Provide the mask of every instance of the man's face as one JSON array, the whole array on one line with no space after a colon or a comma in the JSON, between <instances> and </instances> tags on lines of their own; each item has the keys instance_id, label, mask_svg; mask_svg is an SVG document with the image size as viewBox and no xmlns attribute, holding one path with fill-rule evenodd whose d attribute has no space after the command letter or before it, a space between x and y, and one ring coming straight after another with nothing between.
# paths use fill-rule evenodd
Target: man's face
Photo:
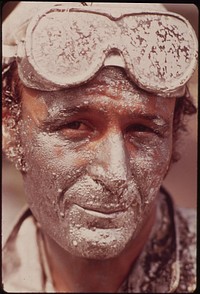
<instances>
[{"instance_id":1,"label":"man's face","mask_svg":"<svg viewBox=\"0 0 200 294\"><path fill-rule=\"evenodd\" d=\"M145 222L147 222L163 179L167 171L170 161L172 146L172 127L175 99L166 99L151 95L135 87L128 79L122 70L116 68L105 68L89 83L81 87L68 90L53 92L46 92L24 89L22 96L22 114L21 137L25 160L28 166L28 170L24 177L25 189L30 207L45 232L69 253L81 257L100 259L114 257L124 250L129 242L137 236Z\"/></svg>"}]
</instances>

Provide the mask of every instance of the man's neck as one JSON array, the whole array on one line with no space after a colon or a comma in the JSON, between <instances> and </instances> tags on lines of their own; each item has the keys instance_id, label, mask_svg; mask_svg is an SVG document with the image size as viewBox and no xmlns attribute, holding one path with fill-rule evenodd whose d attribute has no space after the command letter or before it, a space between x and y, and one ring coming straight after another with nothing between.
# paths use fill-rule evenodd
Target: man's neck
<instances>
[{"instance_id":1,"label":"man's neck","mask_svg":"<svg viewBox=\"0 0 200 294\"><path fill-rule=\"evenodd\" d=\"M154 208L137 237L133 240L129 244L120 255L114 258L102 260L95 260L76 257L70 254L63 249L53 240L46 236L45 236L48 260L53 281L56 292L116 292L126 277L141 251L146 243L153 225L155 221L156 209Z\"/></svg>"}]
</instances>

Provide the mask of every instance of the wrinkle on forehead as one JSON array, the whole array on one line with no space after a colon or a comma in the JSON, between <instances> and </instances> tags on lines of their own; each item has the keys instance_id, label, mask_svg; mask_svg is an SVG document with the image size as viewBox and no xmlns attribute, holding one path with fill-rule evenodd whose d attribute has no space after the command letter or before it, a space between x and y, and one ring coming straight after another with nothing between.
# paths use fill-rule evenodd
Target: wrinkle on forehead
<instances>
[{"instance_id":1,"label":"wrinkle on forehead","mask_svg":"<svg viewBox=\"0 0 200 294\"><path fill-rule=\"evenodd\" d=\"M97 87L100 85L104 86L105 87L116 87L120 89L121 90L125 89L126 90L133 91L136 87L128 77L126 73L123 68L117 67L107 66L109 67L104 67L88 84L89 88L92 88Z\"/></svg>"},{"instance_id":2,"label":"wrinkle on forehead","mask_svg":"<svg viewBox=\"0 0 200 294\"><path fill-rule=\"evenodd\" d=\"M100 94L104 94L108 96L113 99L118 100L126 93L126 98L128 98L127 94L128 95L133 96L134 94L134 98L139 98L148 99L151 95L141 89L129 79L124 69L119 67L113 67L109 66L102 69L87 85L86 91L89 95L90 94L94 92Z\"/></svg>"},{"instance_id":3,"label":"wrinkle on forehead","mask_svg":"<svg viewBox=\"0 0 200 294\"><path fill-rule=\"evenodd\" d=\"M102 69L97 73L95 77L86 84L68 89L58 91L48 92L42 91L38 91L39 96L46 97L49 106L56 101L55 99L59 98L59 100L63 100L67 98L67 102L71 103L75 100L86 98L91 95L98 94L108 96L116 100L120 99L122 94L126 95L126 99L127 101L130 95L130 99L134 96L135 100L138 97L141 101L141 98L148 99L155 95L148 93L141 89L137 86L130 80L125 72L122 68L114 66L110 66Z\"/></svg>"},{"instance_id":4,"label":"wrinkle on forehead","mask_svg":"<svg viewBox=\"0 0 200 294\"><path fill-rule=\"evenodd\" d=\"M61 108L88 105L88 104L93 105L101 104L105 106L111 103L113 108L120 107L129 110L134 108L142 113L148 110L153 113L159 112L163 113L168 112L168 108L173 101L172 98L164 98L148 93L141 89L132 82L129 79L123 68L110 66L101 69L95 77L89 82L81 86L63 90L50 92L42 91L36 91L35 96L37 100L41 100L45 102L48 109L52 108L54 112Z\"/></svg>"},{"instance_id":5,"label":"wrinkle on forehead","mask_svg":"<svg viewBox=\"0 0 200 294\"><path fill-rule=\"evenodd\" d=\"M39 121L45 119L48 113L48 108L46 104L45 102L44 104L44 99L37 99L37 93L38 91L33 90L26 87L23 87L22 92L22 99L23 103L22 104L22 110L26 109L32 113L32 116L35 122L39 123ZM39 113L39 117L38 115Z\"/></svg>"}]
</instances>

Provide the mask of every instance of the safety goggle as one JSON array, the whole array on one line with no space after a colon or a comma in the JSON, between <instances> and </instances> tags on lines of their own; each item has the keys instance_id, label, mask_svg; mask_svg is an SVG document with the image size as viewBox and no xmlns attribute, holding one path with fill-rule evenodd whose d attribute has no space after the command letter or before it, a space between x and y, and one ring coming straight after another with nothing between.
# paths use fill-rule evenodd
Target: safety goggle
<instances>
[{"instance_id":1,"label":"safety goggle","mask_svg":"<svg viewBox=\"0 0 200 294\"><path fill-rule=\"evenodd\" d=\"M90 8L68 8L64 6L57 6L43 10L33 17L27 28L25 39L20 42L17 47L16 59L18 64L18 70L21 81L27 87L48 91L63 89L83 84L93 78L102 67L111 65L123 67L131 80L144 90L163 96L181 96L185 85L192 75L196 65L197 53L197 43L196 36L191 26L186 19L176 14L168 12L145 12L139 11L124 14L119 17Z\"/></svg>"}]
</instances>

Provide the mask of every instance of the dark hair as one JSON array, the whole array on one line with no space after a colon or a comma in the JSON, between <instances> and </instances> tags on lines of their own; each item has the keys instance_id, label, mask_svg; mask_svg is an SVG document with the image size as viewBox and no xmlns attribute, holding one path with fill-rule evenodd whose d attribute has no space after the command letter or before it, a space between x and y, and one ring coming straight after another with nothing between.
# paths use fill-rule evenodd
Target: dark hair
<instances>
[{"instance_id":1,"label":"dark hair","mask_svg":"<svg viewBox=\"0 0 200 294\"><path fill-rule=\"evenodd\" d=\"M9 110L17 122L20 118L20 110L19 112L21 101L21 89L22 89L19 77L17 71L17 66L16 62L12 62L8 67L3 68L2 87L2 93L3 99L2 103L3 107L9 107ZM188 87L186 91L185 95L177 99L176 100L174 115L173 124L173 146L171 162L175 162L180 159L180 155L177 149L177 143L181 133L187 131L187 125L185 121L185 116L187 115L189 116L194 114L198 111L193 103Z\"/></svg>"},{"instance_id":2,"label":"dark hair","mask_svg":"<svg viewBox=\"0 0 200 294\"><path fill-rule=\"evenodd\" d=\"M189 90L186 86L186 91L184 95L176 100L173 123L173 143L172 162L176 162L180 159L180 155L178 151L177 144L179 138L182 132L186 132L188 131L187 127L187 123L185 119L186 114L188 117L197 113L197 109L193 102L193 99Z\"/></svg>"},{"instance_id":3,"label":"dark hair","mask_svg":"<svg viewBox=\"0 0 200 294\"><path fill-rule=\"evenodd\" d=\"M20 112L21 98L20 100L21 94L21 86L20 79L17 72L17 65L15 61L8 65L2 68L2 107L8 108L10 113L15 120L17 122L20 118Z\"/></svg>"}]
</instances>

